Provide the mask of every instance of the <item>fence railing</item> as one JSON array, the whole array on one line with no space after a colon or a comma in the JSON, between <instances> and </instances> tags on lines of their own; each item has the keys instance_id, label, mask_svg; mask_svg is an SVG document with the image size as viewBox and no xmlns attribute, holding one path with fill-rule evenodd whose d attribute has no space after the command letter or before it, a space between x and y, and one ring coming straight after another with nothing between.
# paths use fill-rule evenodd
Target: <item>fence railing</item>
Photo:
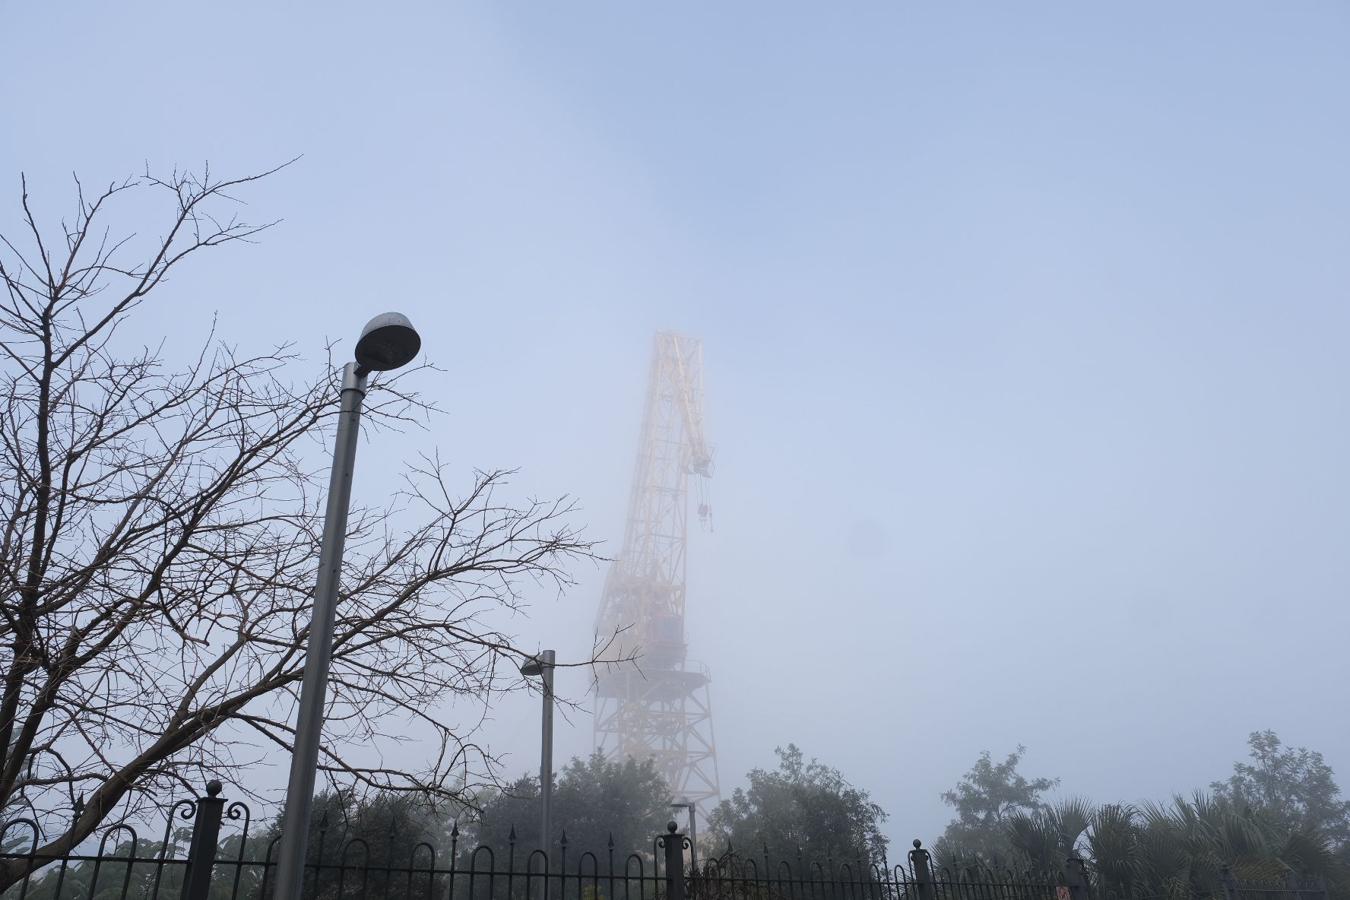
<instances>
[{"instance_id":1,"label":"fence railing","mask_svg":"<svg viewBox=\"0 0 1350 900\"><path fill-rule=\"evenodd\" d=\"M513 835L505 847L463 846L457 826L450 831L448 848L422 841L400 845L402 859L394 860L385 846L377 855L362 837L344 841L335 851L321 827L306 866L304 899L441 900L1163 900L1095 891L1091 874L1080 860L1070 859L1059 872L1039 873L973 867L956 869L938 868L917 839L901 864L770 859L767 853L744 855L730 851L710 859L697 859L690 839L671 822L666 832L653 838L649 851L617 852L612 840L603 851L570 848L564 835L555 853L518 847ZM210 783L206 795L172 805L157 840L143 836L128 822L106 826L88 851L53 857L41 853L42 829L35 818L19 818L0 825L1 900L302 900L275 897L277 837L262 842L250 833L252 815L246 804L222 800L220 783ZM1278 884L1240 882L1225 872L1221 900L1328 900L1325 882L1291 876ZM222 824L231 825L222 839Z\"/></svg>"}]
</instances>

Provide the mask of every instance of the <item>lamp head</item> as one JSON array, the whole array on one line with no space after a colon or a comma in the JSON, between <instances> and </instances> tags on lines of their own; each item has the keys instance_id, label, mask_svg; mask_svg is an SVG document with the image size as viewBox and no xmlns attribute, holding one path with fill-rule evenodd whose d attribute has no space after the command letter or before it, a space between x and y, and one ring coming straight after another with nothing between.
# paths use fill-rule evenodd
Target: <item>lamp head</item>
<instances>
[{"instance_id":1,"label":"lamp head","mask_svg":"<svg viewBox=\"0 0 1350 900\"><path fill-rule=\"evenodd\" d=\"M357 342L354 355L359 368L365 371L388 371L402 367L412 360L420 350L421 338L407 317L399 313L390 312L376 316L367 323Z\"/></svg>"},{"instance_id":2,"label":"lamp head","mask_svg":"<svg viewBox=\"0 0 1350 900\"><path fill-rule=\"evenodd\" d=\"M526 677L535 677L543 675L546 671L554 669L555 664L556 652L552 650L544 650L531 657L521 664L520 671Z\"/></svg>"}]
</instances>

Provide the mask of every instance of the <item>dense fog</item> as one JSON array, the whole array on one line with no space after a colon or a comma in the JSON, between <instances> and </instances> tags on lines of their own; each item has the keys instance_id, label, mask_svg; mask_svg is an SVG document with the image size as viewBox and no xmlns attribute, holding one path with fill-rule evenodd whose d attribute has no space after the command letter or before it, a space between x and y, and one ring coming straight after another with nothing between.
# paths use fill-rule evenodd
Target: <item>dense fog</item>
<instances>
[{"instance_id":1,"label":"dense fog","mask_svg":"<svg viewBox=\"0 0 1350 900\"><path fill-rule=\"evenodd\" d=\"M838 771L890 814L882 829L896 847L939 838L954 812L942 798L987 750L996 763L1024 746L1019 772L1060 781L1045 796L1103 803L1161 801L1228 779L1256 730L1319 752L1343 781L1350 771L1346 636L1350 631L1350 426L1345 413L1350 325L1350 8L1336 4L854 4L688 4L9 4L3 12L5 113L0 159L4 228L20 225L20 171L37 210L52 222L73 207L72 171L89 185L176 166L250 172L301 159L246 191L246 215L281 222L248 245L220 249L167 282L119 340L187 359L210 332L249 352L289 342L314 370L335 340L340 361L369 316L395 308L417 323L429 369L405 382L441 410L420 426L368 430L358 450L355 499L376 506L400 485L400 465L438 448L452 485L470 486L473 469L518 468L501 497L575 497L575 523L610 558L621 546L655 333L670 330L702 340L709 526L689 512L686 630L689 658L707 665L723 797L790 744ZM589 658L608 559L577 563L574 586L529 585L523 611L490 619L527 650L554 648L562 664ZM511 779L538 769L539 695L523 690L498 699L476 733ZM558 670L557 765L592 750L591 670ZM254 786L279 800L287 759L265 748ZM156 232L160 222L136 206L119 214L126 230ZM432 715L477 724L474 707L448 704ZM398 754L428 754L413 723Z\"/></svg>"}]
</instances>

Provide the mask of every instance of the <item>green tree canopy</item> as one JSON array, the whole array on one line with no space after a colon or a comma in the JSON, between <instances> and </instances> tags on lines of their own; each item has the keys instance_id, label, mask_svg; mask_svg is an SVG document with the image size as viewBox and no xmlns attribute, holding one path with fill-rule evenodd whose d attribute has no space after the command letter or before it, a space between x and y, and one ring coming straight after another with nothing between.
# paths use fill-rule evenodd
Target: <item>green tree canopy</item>
<instances>
[{"instance_id":1,"label":"green tree canopy","mask_svg":"<svg viewBox=\"0 0 1350 900\"><path fill-rule=\"evenodd\" d=\"M456 814L465 807L444 802L433 803L426 795L398 792L380 792L357 798L330 791L316 794L310 818L307 861L326 867L324 880L336 883L338 866L350 868L345 878L382 877L382 869L424 868L430 865L433 855L439 866L449 864L450 832ZM279 814L245 852L249 858L264 859L270 851L274 860L283 817ZM238 857L238 847L222 845L222 858ZM371 870L364 876L359 872L367 867Z\"/></svg>"},{"instance_id":2,"label":"green tree canopy","mask_svg":"<svg viewBox=\"0 0 1350 900\"><path fill-rule=\"evenodd\" d=\"M1058 784L1060 780L1043 777L1028 779L1017 770L1027 749L1019 744L1001 763L994 763L990 752L986 749L954 788L942 794L942 799L955 809L955 818L950 822L938 844L939 856L950 858L977 858L986 862L1009 859L1013 851L1009 838L1009 824L1013 815L1045 812L1049 808L1041 797Z\"/></svg>"},{"instance_id":3,"label":"green tree canopy","mask_svg":"<svg viewBox=\"0 0 1350 900\"><path fill-rule=\"evenodd\" d=\"M757 857L766 850L771 859L795 861L799 855L808 862L883 862L887 841L879 828L888 816L865 792L849 783L838 770L813 759L807 763L800 749L790 743L786 749L775 749L780 763L774 772L756 768L748 774L749 789L737 789L730 800L724 801L710 814L709 829L714 851L721 851L728 842L734 851Z\"/></svg>"},{"instance_id":4,"label":"green tree canopy","mask_svg":"<svg viewBox=\"0 0 1350 900\"><path fill-rule=\"evenodd\" d=\"M629 852L650 853L653 839L671 817L669 788L652 761L614 761L597 752L586 759L574 758L556 775L553 800L553 831L551 852L558 852L560 835L567 834L569 861L584 852L594 852L602 869L606 864L605 854L612 837L618 867ZM524 855L539 846L539 780L530 775L480 799L481 813L467 829L472 842L482 842L504 853L514 828L517 849Z\"/></svg>"},{"instance_id":5,"label":"green tree canopy","mask_svg":"<svg viewBox=\"0 0 1350 900\"><path fill-rule=\"evenodd\" d=\"M1350 841L1345 840L1347 807L1320 752L1285 747L1273 732L1254 732L1249 741L1251 763L1236 763L1232 778L1214 784L1212 793L1197 792L1162 803L1092 805L1077 798L1049 804L1042 795L1059 782L1045 778L1027 779L1017 771L1025 750L1021 747L998 765L986 751L955 789L942 795L959 813L937 845L938 861L945 866L975 860L1046 870L1058 869L1071 854L1087 859L1096 886L1110 895L1198 899L1224 897L1223 871L1242 881L1283 880L1289 873L1327 878L1333 898L1350 896Z\"/></svg>"},{"instance_id":6,"label":"green tree canopy","mask_svg":"<svg viewBox=\"0 0 1350 900\"><path fill-rule=\"evenodd\" d=\"M1217 796L1258 811L1278 829L1285 832L1312 831L1337 844L1350 843L1350 801L1343 800L1332 769L1325 762L1322 753L1302 747L1287 747L1273 730L1251 732L1248 741L1250 763L1235 762L1233 773L1227 780L1213 783L1211 788Z\"/></svg>"}]
</instances>

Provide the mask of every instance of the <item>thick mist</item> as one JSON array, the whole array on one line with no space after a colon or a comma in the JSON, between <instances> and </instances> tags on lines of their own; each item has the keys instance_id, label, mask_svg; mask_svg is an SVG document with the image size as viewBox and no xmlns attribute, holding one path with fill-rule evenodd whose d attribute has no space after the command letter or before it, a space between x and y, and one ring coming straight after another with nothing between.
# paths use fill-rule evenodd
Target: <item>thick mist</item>
<instances>
[{"instance_id":1,"label":"thick mist","mask_svg":"<svg viewBox=\"0 0 1350 900\"><path fill-rule=\"evenodd\" d=\"M789 743L841 771L886 810L892 842L938 838L953 812L941 799L986 749L998 760L1025 744L1024 774L1062 779L1053 794L1102 802L1160 800L1226 779L1257 729L1320 751L1343 779L1350 773L1350 725L1346 719L1350 423L1347 419L1350 243L1350 14L1344 6L1214 3L1102 9L1062 3L921 9L770 3L703 6L443 4L188 7L151 4L12 5L4 12L7 123L0 141L6 224L15 219L21 169L43 209L57 216L72 195L69 172L102 183L153 164L255 169L304 156L250 195L250 215L284 220L251 247L234 247L183 274L133 340L196 346L210 326L241 348L292 342L312 362L387 307L415 319L436 372L419 373L417 388L442 409L426 430L365 435L358 454L357 498L372 503L396 489L399 462L436 446L454 468L518 467L516 495L573 495L602 555L620 545L654 332L672 328L703 340L706 432L715 454L711 530L689 517L687 628L690 657L708 665L723 794ZM606 563L582 567L562 597L545 584L504 628L567 662L589 655ZM538 696L505 697L480 731L514 777L538 766ZM558 761L591 750L587 670L559 671Z\"/></svg>"}]
</instances>

